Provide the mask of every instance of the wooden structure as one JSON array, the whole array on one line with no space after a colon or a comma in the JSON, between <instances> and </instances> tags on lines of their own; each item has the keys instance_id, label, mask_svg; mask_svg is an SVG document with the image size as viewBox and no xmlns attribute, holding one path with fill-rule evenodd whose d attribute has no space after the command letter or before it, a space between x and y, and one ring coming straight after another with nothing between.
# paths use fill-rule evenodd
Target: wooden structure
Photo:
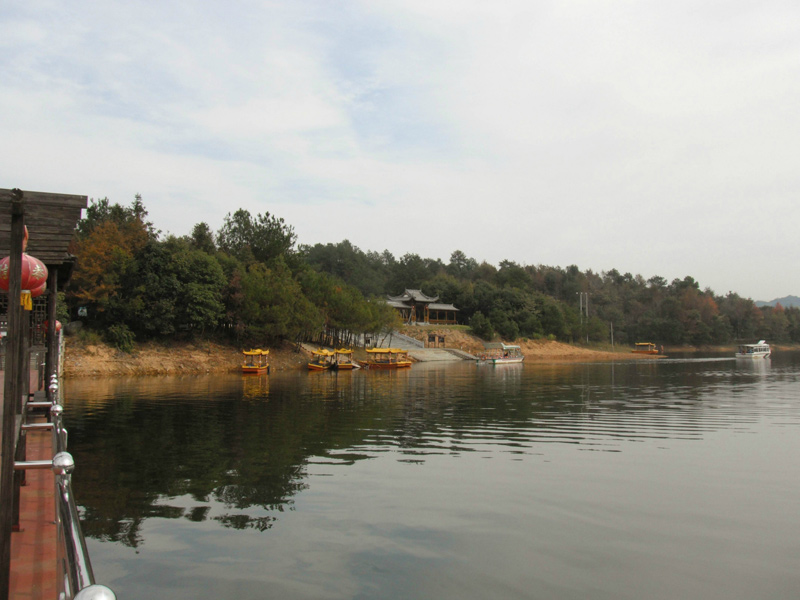
<instances>
[{"instance_id":1,"label":"wooden structure","mask_svg":"<svg viewBox=\"0 0 800 600\"><path fill-rule=\"evenodd\" d=\"M74 230L87 203L87 196L81 196L0 189L0 256L10 256L9 283L4 321L6 350L3 395L1 407L2 435L0 462L0 600L6 600L9 594L11 533L19 516L19 491L23 474L16 475L14 469L15 461L25 460L25 433L22 429L24 410L30 391L30 379L29 368L32 349L32 330L46 331L46 351L45 374L40 379L41 388L57 371L56 324L56 291L66 283L74 268L74 258L67 252ZM26 226L29 233L27 252L41 260L48 269L47 292L35 301L44 307L31 324L31 312L21 307L21 273L23 242ZM48 389L48 400L53 401L54 390ZM34 347L33 351L42 351L43 347Z\"/></svg>"},{"instance_id":2,"label":"wooden structure","mask_svg":"<svg viewBox=\"0 0 800 600\"><path fill-rule=\"evenodd\" d=\"M451 304L438 303L439 296L428 296L418 289L406 289L402 295L387 298L387 303L398 311L404 323L411 324L456 324L458 309Z\"/></svg>"}]
</instances>

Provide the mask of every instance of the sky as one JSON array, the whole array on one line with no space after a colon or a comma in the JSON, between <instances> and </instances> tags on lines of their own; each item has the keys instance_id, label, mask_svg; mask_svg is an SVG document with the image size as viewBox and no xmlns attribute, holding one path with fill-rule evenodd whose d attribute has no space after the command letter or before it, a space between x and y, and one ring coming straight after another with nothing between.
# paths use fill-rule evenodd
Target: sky
<instances>
[{"instance_id":1,"label":"sky","mask_svg":"<svg viewBox=\"0 0 800 600\"><path fill-rule=\"evenodd\" d=\"M153 223L166 234L187 235L199 221L218 231L226 215L240 208L285 218L303 244L350 242L364 251L389 251L398 259L409 252L447 262L455 249L480 262L559 266L673 279L692 276L702 287L764 301L800 292L800 197L800 4L794 0L500 0L493 2L466 0L299 0L70 2L32 0L0 3L0 187L81 195L129 205L139 193Z\"/></svg>"}]
</instances>

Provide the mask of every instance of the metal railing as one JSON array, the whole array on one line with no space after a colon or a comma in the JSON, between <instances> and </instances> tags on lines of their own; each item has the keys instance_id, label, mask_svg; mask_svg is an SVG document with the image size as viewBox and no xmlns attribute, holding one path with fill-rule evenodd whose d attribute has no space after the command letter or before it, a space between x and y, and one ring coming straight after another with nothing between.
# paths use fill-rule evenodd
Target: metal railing
<instances>
[{"instance_id":1,"label":"metal railing","mask_svg":"<svg viewBox=\"0 0 800 600\"><path fill-rule=\"evenodd\" d=\"M49 422L21 425L25 431L52 430L52 446L54 455L52 460L24 461L15 462L15 470L38 469L52 469L55 476L55 521L57 525L57 574L59 589L59 600L115 600L116 596L112 590L105 586L96 584L86 543L81 529L79 515L72 491L71 474L75 467L73 457L66 451L68 434L63 425L63 407L58 403L59 395L59 388L56 374L52 376L48 391L52 401L42 402L28 402L28 408L44 408L49 414Z\"/></svg>"}]
</instances>

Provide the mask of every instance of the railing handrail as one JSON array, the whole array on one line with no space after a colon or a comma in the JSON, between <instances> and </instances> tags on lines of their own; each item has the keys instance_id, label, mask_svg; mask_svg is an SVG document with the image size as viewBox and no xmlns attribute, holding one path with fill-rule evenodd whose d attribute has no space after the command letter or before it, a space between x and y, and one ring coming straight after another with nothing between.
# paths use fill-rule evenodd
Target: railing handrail
<instances>
[{"instance_id":1,"label":"railing handrail","mask_svg":"<svg viewBox=\"0 0 800 600\"><path fill-rule=\"evenodd\" d=\"M74 460L68 452L60 452L53 457L53 468L56 478L59 554L59 567L64 573L64 592L67 599L73 598L79 591L95 583L93 571L85 540L80 525L80 521L71 486L71 474L74 468Z\"/></svg>"},{"instance_id":2,"label":"railing handrail","mask_svg":"<svg viewBox=\"0 0 800 600\"><path fill-rule=\"evenodd\" d=\"M53 457L52 461L42 460L15 463L15 469L31 469L52 468L55 479L55 513L57 529L57 576L59 583L59 600L115 600L116 596L112 590L104 586L96 584L85 538L82 532L79 514L72 490L71 475L75 465L72 455L67 450L67 432L63 425L63 406L57 402L59 398L57 376L53 374L48 390L53 400L49 410L50 416L50 423L36 424L35 428L28 426L29 429L52 430L52 443Z\"/></svg>"},{"instance_id":3,"label":"railing handrail","mask_svg":"<svg viewBox=\"0 0 800 600\"><path fill-rule=\"evenodd\" d=\"M55 475L59 553L59 570L62 575L63 596L65 600L90 600L113 600L117 597L108 587L96 585L90 558L80 523L80 519L71 484L71 476L75 466L73 457L67 451L67 432L63 424L63 407L58 403L59 391L57 375L53 374L48 388L53 400L53 406L50 411L53 428L53 468Z\"/></svg>"}]
</instances>

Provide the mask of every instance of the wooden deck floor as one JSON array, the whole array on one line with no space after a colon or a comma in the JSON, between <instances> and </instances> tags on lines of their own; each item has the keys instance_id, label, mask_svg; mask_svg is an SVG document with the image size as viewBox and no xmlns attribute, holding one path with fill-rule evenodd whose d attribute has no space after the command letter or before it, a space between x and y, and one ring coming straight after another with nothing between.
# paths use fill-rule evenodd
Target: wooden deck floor
<instances>
[{"instance_id":1,"label":"wooden deck floor","mask_svg":"<svg viewBox=\"0 0 800 600\"><path fill-rule=\"evenodd\" d=\"M11 552L10 597L14 600L51 600L57 597L56 580L57 552L57 535L55 522L54 473L49 470L28 470L27 475L27 484L21 488L20 503L20 531L12 533ZM52 458L51 432L28 432L27 437L27 460L44 460Z\"/></svg>"}]
</instances>

